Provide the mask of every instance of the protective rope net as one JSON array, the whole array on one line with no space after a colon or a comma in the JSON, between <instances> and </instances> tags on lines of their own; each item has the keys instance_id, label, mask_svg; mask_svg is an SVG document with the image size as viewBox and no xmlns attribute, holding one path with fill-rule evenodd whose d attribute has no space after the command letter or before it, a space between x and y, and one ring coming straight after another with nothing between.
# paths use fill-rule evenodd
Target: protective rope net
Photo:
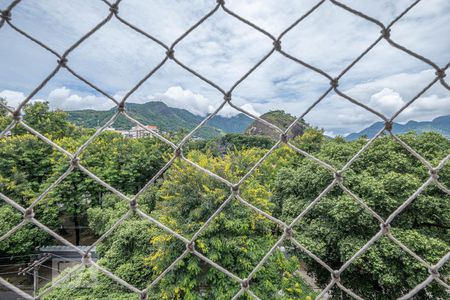
<instances>
[{"instance_id":1,"label":"protective rope net","mask_svg":"<svg viewBox=\"0 0 450 300\"><path fill-rule=\"evenodd\" d=\"M334 286L356 299L363 299L341 283L340 276L356 259L364 254L370 246L384 236L388 238L410 256L429 270L429 276L399 299L409 299L434 281L449 291L450 287L439 273L439 269L450 259L450 252L441 258L436 264L432 265L416 254L394 236L390 230L390 224L403 211L430 185L434 184L444 192L450 195L450 190L438 181L438 174L450 157L450 153L435 167L392 132L393 122L397 116L420 97L435 84L441 84L445 89L450 90L449 85L444 81L445 73L450 64L441 66L394 41L390 35L391 28L421 1L416 0L387 25L378 20L335 0L319 1L278 36L273 35L228 8L224 0L213 1L211 10L169 45L156 38L152 34L130 23L120 16L120 0L114 2L102 1L105 5L105 18L80 38L62 54L59 53L21 29L14 24L14 9L22 1L16 0L1 10L0 29L4 26L10 26L13 30L54 55L56 59L55 67L51 72L15 109L2 105L13 116L12 121L0 134L0 138L4 138L14 127L19 125L69 158L71 162L70 167L38 197L25 208L0 192L0 198L23 214L23 220L0 238L3 241L27 224L32 223L65 245L71 247L82 256L82 262L72 272L60 277L35 297L31 296L1 277L0 283L26 299L37 299L46 294L72 274L84 266L95 268L121 285L145 299L152 288L186 256L193 255L234 280L241 287L232 299L236 299L245 293L256 299L260 299L252 291L252 278L263 266L273 253L284 241L289 240L299 249L329 271L331 280L316 298L321 300ZM136 90L170 60L189 72L223 94L223 101L219 107L192 130L177 144L129 116L125 110L125 103ZM113 117L101 127L74 153L67 151L24 122L21 117L22 109L61 69L65 69L117 105L117 110ZM166 50L164 58L133 87L119 101L85 78L70 67L70 54L98 30L114 18L129 28L158 44ZM116 195L129 203L129 211L121 218L87 250L83 251L36 219L32 209L76 168ZM80 163L79 156L89 144L117 119L120 114L174 149L174 155L163 168L133 197L128 197L98 177ZM177 45L220 9L247 26L265 35L273 47L246 73L227 90L192 69L176 57ZM191 137L223 108L226 104L273 129L279 133L279 139L269 151L235 184L187 159L183 154L183 148ZM233 92L247 77L264 63L276 51L294 63L299 64L328 79L329 86L318 99L299 116L285 131L236 105L233 101ZM282 144L286 145L303 156L317 163L334 174L332 182L289 224L272 216L246 201L240 194L239 188L245 181L264 161L272 152ZM181 160L224 183L230 188L230 195L193 236L190 240L138 209L138 197L162 175L177 160ZM357 158L383 133L387 133L426 167L429 172L429 178L401 205L385 219L380 216L344 185L343 175ZM414 58L427 64L435 70L435 77L423 87L421 91L390 117L386 116L378 111L349 96L339 89L339 80L382 40L386 40L391 46ZM329 94L334 91L339 96L377 116L384 122L385 126L372 138L339 170L289 142L288 134L294 125L299 121ZM302 22L322 6L326 2L333 4L336 9L342 9L355 16L378 26L381 34L365 50L334 78L321 69L311 65L301 59L290 54L282 47L282 38L295 27L301 26ZM293 228L333 187L339 187L351 197L379 222L380 229L372 238L338 269L333 269L294 238ZM94 246L106 238L133 213L149 221L185 244L186 250L175 260L145 289L139 289L104 268L91 259L91 252ZM246 278L241 278L216 263L196 250L195 243L197 238L233 198L247 207L282 227L284 231L279 239L259 262Z\"/></svg>"}]
</instances>

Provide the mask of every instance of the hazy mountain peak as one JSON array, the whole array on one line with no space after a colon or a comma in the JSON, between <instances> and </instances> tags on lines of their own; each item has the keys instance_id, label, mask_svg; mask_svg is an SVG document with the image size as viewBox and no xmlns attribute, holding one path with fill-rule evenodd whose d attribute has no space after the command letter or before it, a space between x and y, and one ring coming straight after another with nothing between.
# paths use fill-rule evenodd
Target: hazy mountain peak
<instances>
[{"instance_id":1,"label":"hazy mountain peak","mask_svg":"<svg viewBox=\"0 0 450 300\"><path fill-rule=\"evenodd\" d=\"M442 134L448 138L450 138L450 115L443 116L437 117L431 121L420 121L410 120L405 124L393 123L393 133L397 134L406 133L412 131L417 132L417 133L434 131ZM377 122L359 132L350 134L345 138L349 140L353 140L363 136L367 136L369 138L373 137L376 133L384 127L383 122Z\"/></svg>"}]
</instances>

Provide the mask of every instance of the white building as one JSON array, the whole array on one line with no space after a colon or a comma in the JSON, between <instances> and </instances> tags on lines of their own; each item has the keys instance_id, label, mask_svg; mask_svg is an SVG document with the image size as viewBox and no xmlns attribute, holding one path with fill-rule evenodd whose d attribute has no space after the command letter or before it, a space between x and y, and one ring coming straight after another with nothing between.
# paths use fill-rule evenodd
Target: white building
<instances>
[{"instance_id":1,"label":"white building","mask_svg":"<svg viewBox=\"0 0 450 300\"><path fill-rule=\"evenodd\" d=\"M158 133L160 132L158 127L155 125L145 125L144 127L149 130L144 130L143 128L139 126L135 126L130 129L131 130L125 131L121 131L122 135L126 137L135 138L149 137L153 136L151 132L149 131L152 131Z\"/></svg>"}]
</instances>

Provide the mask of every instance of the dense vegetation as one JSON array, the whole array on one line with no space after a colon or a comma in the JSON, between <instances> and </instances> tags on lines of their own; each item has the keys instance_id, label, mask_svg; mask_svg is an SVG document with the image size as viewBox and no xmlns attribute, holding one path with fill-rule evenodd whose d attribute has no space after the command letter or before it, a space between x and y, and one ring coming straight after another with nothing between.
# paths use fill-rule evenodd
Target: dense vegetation
<instances>
[{"instance_id":1,"label":"dense vegetation","mask_svg":"<svg viewBox=\"0 0 450 300\"><path fill-rule=\"evenodd\" d=\"M264 211L289 223L333 181L333 174L312 161L303 157L282 145L250 176L239 191L243 198ZM138 199L139 208L186 237L192 237L208 218L230 196L230 190L222 183L178 159L173 166ZM383 218L387 217L422 185L428 177L427 168L388 136L382 136L343 174L343 183ZM379 230L379 223L351 197L336 186L294 228L295 238L336 270ZM186 249L182 243L142 218L133 215L97 246L98 263L126 281L140 288L146 287ZM282 234L278 226L233 199L197 239L196 250L242 278L247 276ZM96 138L80 157L82 164L120 191L131 196L141 189L172 155L172 150L154 138L129 139L108 131ZM0 140L0 191L23 205L28 205L70 166L67 158L21 128L15 128L12 136ZM36 218L56 231L61 225L63 218L68 216L80 225L88 225L96 238L106 232L129 208L127 204L77 170L68 177L36 207ZM392 299L404 294L428 276L427 270L384 236L340 276L343 284L366 299ZM432 265L450 250L450 196L431 184L391 225L391 232L395 237ZM262 299L311 299L316 295L296 271L304 268L322 288L330 281L330 273L286 241L269 259L251 281L251 290ZM235 183L273 146L273 141L265 137L234 134L212 140L191 142L185 150L185 157ZM150 299L228 299L238 291L239 284L192 255L188 255L156 285L149 295ZM101 273L90 268L83 270L45 296L44 299L136 299L136 295L123 288ZM94 131L71 125L63 111L50 112L44 102L26 107L24 121L73 153ZM321 131L310 128L291 142L337 168L341 168L366 142L363 138L350 142L340 138L325 138ZM30 254L37 245L54 244L54 240L32 226L28 225L0 244L1 255ZM450 141L437 133L411 134L402 135L402 139L435 165L450 153ZM0 235L20 222L22 216L9 206L0 204ZM445 290L437 284L432 284L418 295L419 299L444 299L447 295ZM447 163L439 173L439 181L450 187L450 168ZM336 288L331 293L336 299L349 297ZM439 271L443 279L450 271L448 264ZM0 119L1 129L8 124L8 117L4 115Z\"/></svg>"},{"instance_id":2,"label":"dense vegetation","mask_svg":"<svg viewBox=\"0 0 450 300\"><path fill-rule=\"evenodd\" d=\"M403 148L389 137L385 136L376 141L344 174L344 184L370 207L385 219L423 184L429 176L428 171L422 164ZM353 199L339 188L335 188L317 204L296 227L300 241L333 268L337 269L380 230L378 222ZM429 275L426 269L385 237L378 241L342 275L342 283L366 299L391 299L396 298L409 291ZM403 212L394 221L391 225L392 234L417 254L431 264L437 263L450 249L450 196L432 184ZM277 204L279 215L284 220L292 220L334 179L330 173L315 163L306 160L296 168L284 168L277 175L273 197L273 201ZM435 132L420 135L412 134L403 135L402 139L426 158L435 166L450 153L450 141ZM343 166L363 145L366 141L347 142L341 139L334 139L321 144L318 151L314 153L317 157L339 168ZM326 284L330 278L329 273L309 258L304 258L309 270L321 284ZM437 299L446 297L446 291L440 286L435 284L430 286L419 294L419 299ZM450 168L447 164L439 174L439 179L446 187L450 186ZM449 274L449 265L440 270L441 274Z\"/></svg>"},{"instance_id":3,"label":"dense vegetation","mask_svg":"<svg viewBox=\"0 0 450 300\"><path fill-rule=\"evenodd\" d=\"M0 140L0 188L1 192L23 206L28 206L52 183L60 177L70 166L69 158L28 132L18 125L12 132L12 136ZM169 149L154 139L125 139L116 133L104 132L80 155L80 162L98 176L124 193L136 193L164 164L160 157ZM60 229L64 220L58 217L63 215L72 219L75 227L81 226L87 208L93 205L100 205L102 197L107 190L76 169L56 187L35 209L36 217L51 229ZM61 111L49 112L47 103L36 103L25 108L24 122L37 130L52 140L58 145L73 153L95 132L77 127L67 121L67 115ZM26 228L35 233L28 235L28 233L16 234L7 241L0 244L0 251L10 255L19 255L32 252L36 246L42 245L43 241L50 242L52 238L28 224ZM5 217L0 224L2 231L15 225L22 216L7 205L1 205L0 214ZM80 242L80 232L76 231L75 244ZM8 124L8 117L3 117L0 124ZM31 235L31 239L25 238Z\"/></svg>"}]
</instances>

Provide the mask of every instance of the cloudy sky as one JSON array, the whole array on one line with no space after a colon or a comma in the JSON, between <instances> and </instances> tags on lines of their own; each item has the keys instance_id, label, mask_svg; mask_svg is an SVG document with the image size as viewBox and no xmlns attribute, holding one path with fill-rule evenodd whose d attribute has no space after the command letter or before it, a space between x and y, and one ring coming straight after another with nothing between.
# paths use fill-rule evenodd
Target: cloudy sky
<instances>
[{"instance_id":1,"label":"cloudy sky","mask_svg":"<svg viewBox=\"0 0 450 300\"><path fill-rule=\"evenodd\" d=\"M175 55L183 63L227 90L272 49L272 40L219 9L214 15L180 42L175 49ZM72 52L68 58L68 66L114 97L119 99L164 58L165 49L127 27L114 18ZM282 46L284 51L335 76L380 36L380 28L326 1L323 5L283 37ZM340 80L340 89L352 97L389 116L407 102L434 78L434 70L428 65L391 46L383 40ZM261 114L270 110L282 109L296 116L300 115L330 86L327 79L275 52L253 73L233 91L233 103L253 113ZM101 0L24 0L12 11L12 22L17 27L61 53L109 14L108 7ZM0 29L0 97L4 97L12 107L29 94L56 66L56 58L6 25ZM418 4L392 28L391 36L394 41L428 58L441 67L450 62L450 0L426 0ZM170 44L216 5L214 0L122 0L119 15L130 23L146 31L165 43ZM204 116L215 109L224 98L220 93L173 62L169 61L127 100L138 103L160 100L173 107L184 108L196 114ZM227 0L226 7L277 36L319 1L310 0L257 0L251 1ZM89 108L103 110L113 107L113 103L63 69L34 97L49 102L52 108L71 110ZM304 118L312 124L324 128L328 133L343 134L360 130L379 119L332 92ZM398 116L397 121L418 120L429 120L441 115L450 114L450 92L437 83L416 102ZM411 0L348 0L342 2L387 24L411 4ZM220 114L229 116L238 113L226 106ZM5 8L12 0L0 0L0 8Z\"/></svg>"}]
</instances>

